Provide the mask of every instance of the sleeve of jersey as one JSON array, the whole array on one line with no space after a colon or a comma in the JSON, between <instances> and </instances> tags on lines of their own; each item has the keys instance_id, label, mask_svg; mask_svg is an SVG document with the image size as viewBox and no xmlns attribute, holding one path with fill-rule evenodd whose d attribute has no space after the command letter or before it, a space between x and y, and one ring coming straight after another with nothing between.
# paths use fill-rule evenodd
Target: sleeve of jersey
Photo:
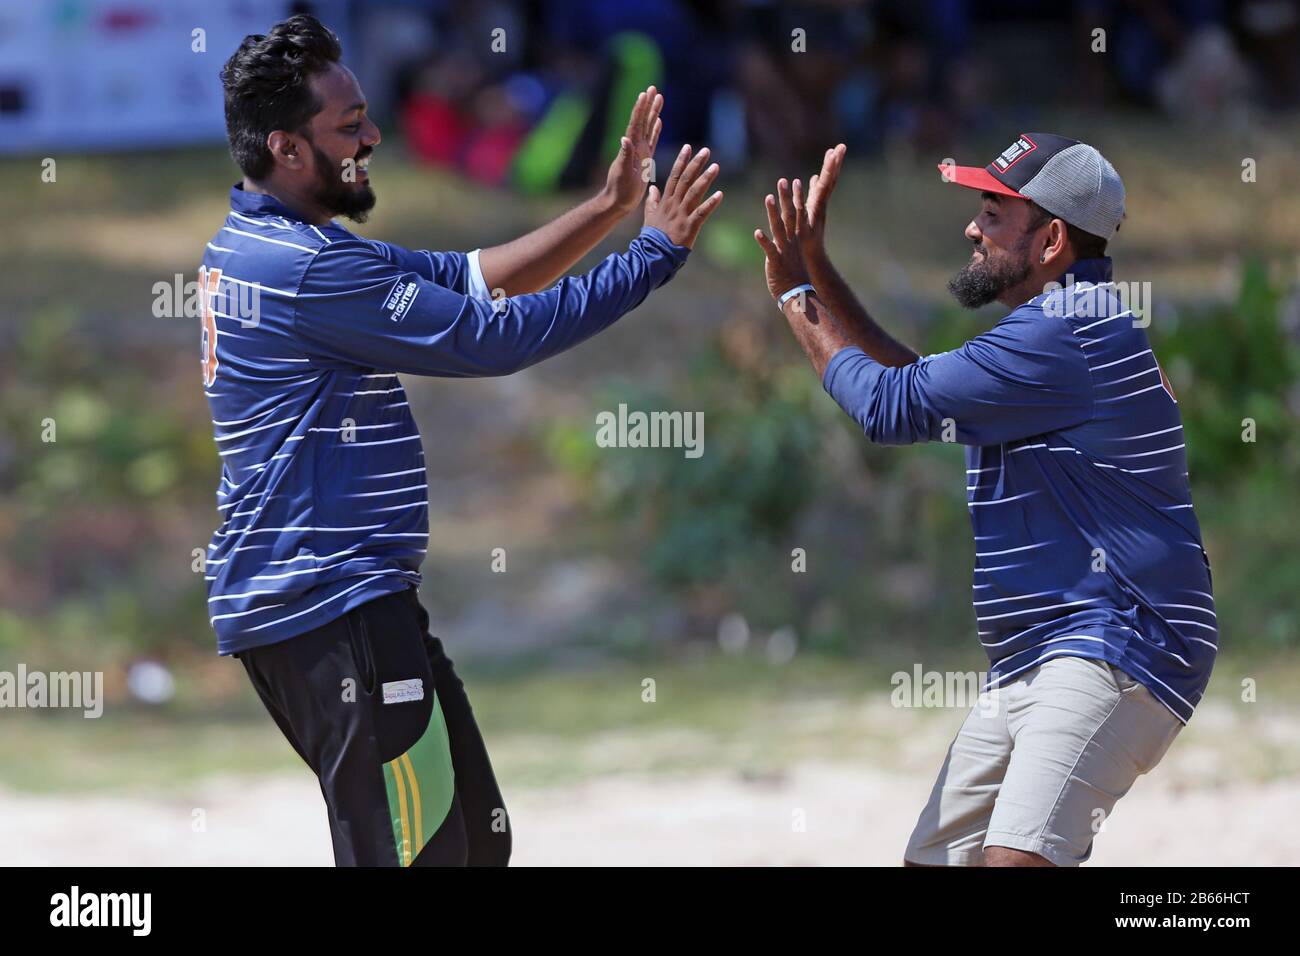
<instances>
[{"instance_id":1,"label":"sleeve of jersey","mask_svg":"<svg viewBox=\"0 0 1300 956\"><path fill-rule=\"evenodd\" d=\"M1094 399L1091 374L1081 348L1062 319L1029 307L1013 312L992 329L955 350L926 357L904 367L886 367L868 357L859 347L846 347L835 354L823 374L823 387L873 442L884 444L906 444L934 440L954 440L965 445L991 445L1031 437L1085 422L1092 417Z\"/></svg>"},{"instance_id":2,"label":"sleeve of jersey","mask_svg":"<svg viewBox=\"0 0 1300 956\"><path fill-rule=\"evenodd\" d=\"M612 254L587 274L566 278L543 292L493 300L462 293L433 282L416 269L404 269L363 240L334 242L320 251L309 266L295 300L295 329L307 352L320 358L406 373L453 377L504 376L567 350L600 331L640 304L652 290L668 282L686 260L689 250L671 243L661 231L646 227L622 254Z\"/></svg>"},{"instance_id":3,"label":"sleeve of jersey","mask_svg":"<svg viewBox=\"0 0 1300 956\"><path fill-rule=\"evenodd\" d=\"M476 249L468 253L423 250L415 251L393 244L375 240L364 240L388 260L404 271L412 271L436 284L460 293L480 298L491 298L479 264L480 249Z\"/></svg>"}]
</instances>

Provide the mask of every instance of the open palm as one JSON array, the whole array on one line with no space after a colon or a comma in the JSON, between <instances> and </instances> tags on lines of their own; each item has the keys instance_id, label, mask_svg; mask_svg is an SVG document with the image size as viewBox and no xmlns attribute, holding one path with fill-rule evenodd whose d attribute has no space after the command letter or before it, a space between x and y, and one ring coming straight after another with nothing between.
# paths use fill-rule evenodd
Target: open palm
<instances>
[{"instance_id":1,"label":"open palm","mask_svg":"<svg viewBox=\"0 0 1300 956\"><path fill-rule=\"evenodd\" d=\"M653 85L639 94L632 110L627 129L621 140L619 152L609 169L605 190L611 196L616 207L623 214L629 213L640 204L649 183L654 180L652 160L662 127L661 112L664 100Z\"/></svg>"}]
</instances>

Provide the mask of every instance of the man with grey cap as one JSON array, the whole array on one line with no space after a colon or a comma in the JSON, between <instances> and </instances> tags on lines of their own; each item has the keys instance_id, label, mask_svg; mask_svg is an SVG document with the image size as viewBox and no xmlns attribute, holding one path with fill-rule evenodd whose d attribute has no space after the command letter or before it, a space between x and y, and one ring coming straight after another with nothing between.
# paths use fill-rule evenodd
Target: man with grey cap
<instances>
[{"instance_id":1,"label":"man with grey cap","mask_svg":"<svg viewBox=\"0 0 1300 956\"><path fill-rule=\"evenodd\" d=\"M766 256L766 283L830 395L878 443L949 441L965 445L967 502L975 537L973 597L978 637L992 664L984 691L955 738L903 857L913 865L1076 865L1086 860L1117 800L1157 764L1202 697L1218 647L1210 568L1191 500L1183 433L1176 397L1138 320L1115 285L1106 248L1124 216L1124 188L1116 171L1094 147L1058 135L1026 132L985 168L941 165L942 179L980 191L980 210L964 230L974 254L947 287L962 306L975 308L997 301L1011 311L992 327L953 351L922 357L880 329L831 265L824 243L828 203L843 164L844 145L828 151L821 171L808 183L782 181L766 201L770 235L754 233Z\"/></svg>"}]
</instances>

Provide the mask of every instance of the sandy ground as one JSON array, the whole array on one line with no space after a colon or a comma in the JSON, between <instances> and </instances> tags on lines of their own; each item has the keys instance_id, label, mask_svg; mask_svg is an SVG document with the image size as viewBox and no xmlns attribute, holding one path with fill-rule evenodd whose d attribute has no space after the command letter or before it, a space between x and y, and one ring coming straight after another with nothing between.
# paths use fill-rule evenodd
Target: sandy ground
<instances>
[{"instance_id":1,"label":"sandy ground","mask_svg":"<svg viewBox=\"0 0 1300 956\"><path fill-rule=\"evenodd\" d=\"M610 776L559 788L506 793L515 830L514 864L523 865L895 865L931 783L929 777L879 774L858 766L809 762L776 777L753 779L722 773L682 776ZM173 798L40 796L0 792L0 864L47 865L329 865L332 861L321 796L314 780L306 773L251 779L210 779ZM1158 772L1140 780L1120 804L1095 845L1092 865L1294 865L1300 862L1300 779L1205 790L1180 789L1161 782Z\"/></svg>"}]
</instances>

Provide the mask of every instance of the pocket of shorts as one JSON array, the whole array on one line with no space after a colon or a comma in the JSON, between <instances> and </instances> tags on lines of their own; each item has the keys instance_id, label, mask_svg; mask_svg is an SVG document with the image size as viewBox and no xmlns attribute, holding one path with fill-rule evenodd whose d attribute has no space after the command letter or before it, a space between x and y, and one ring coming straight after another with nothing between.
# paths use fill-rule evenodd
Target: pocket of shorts
<instances>
[{"instance_id":1,"label":"pocket of shorts","mask_svg":"<svg viewBox=\"0 0 1300 956\"><path fill-rule=\"evenodd\" d=\"M346 615L353 660L364 691L368 694L374 694L376 683L376 669L367 626L361 608L357 608Z\"/></svg>"},{"instance_id":2,"label":"pocket of shorts","mask_svg":"<svg viewBox=\"0 0 1300 956\"><path fill-rule=\"evenodd\" d=\"M1134 689L1142 686L1140 683L1120 668L1112 664L1106 663L1118 688L1122 694L1127 694L1133 691Z\"/></svg>"},{"instance_id":3,"label":"pocket of shorts","mask_svg":"<svg viewBox=\"0 0 1300 956\"><path fill-rule=\"evenodd\" d=\"M1154 768L1163 758L1175 739L1182 730L1183 724L1166 711L1162 716L1167 718L1165 731L1162 737L1156 744L1154 749L1145 755L1145 761L1141 769L1141 773L1145 774Z\"/></svg>"}]
</instances>

